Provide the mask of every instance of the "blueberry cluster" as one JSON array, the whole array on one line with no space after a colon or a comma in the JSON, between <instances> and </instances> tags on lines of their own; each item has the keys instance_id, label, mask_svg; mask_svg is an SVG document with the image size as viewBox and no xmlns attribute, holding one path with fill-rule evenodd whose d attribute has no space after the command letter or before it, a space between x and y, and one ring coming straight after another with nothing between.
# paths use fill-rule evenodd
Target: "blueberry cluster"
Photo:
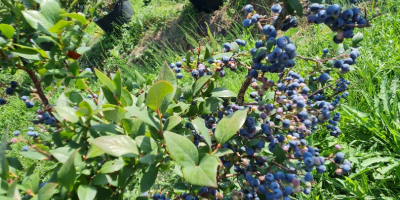
<instances>
[{"instance_id":1,"label":"blueberry cluster","mask_svg":"<svg viewBox=\"0 0 400 200\"><path fill-rule=\"evenodd\" d=\"M354 30L357 25L367 25L367 20L360 15L360 10L358 7L354 7L351 9L347 9L343 11L340 5L336 4L330 5L327 7L322 4L314 3L310 5L309 10L312 14L308 15L307 19L309 23L319 24L323 23L328 26L329 26L331 30L338 33L333 38L334 43L342 43L345 38L352 38L354 34Z\"/></svg>"},{"instance_id":2,"label":"blueberry cluster","mask_svg":"<svg viewBox=\"0 0 400 200\"><path fill-rule=\"evenodd\" d=\"M247 5L245 8L245 12L249 14L248 18L244 20L242 24L246 28L250 27L255 24L261 19L265 18L265 16L262 16L254 12L254 9L252 5ZM297 18L293 16L290 16L285 19L279 28L279 30L284 31L286 31L293 27L297 27ZM282 8L280 4L273 4L271 8L271 12L277 14L281 13ZM277 35L276 31L274 28L272 32L273 33L269 34L263 33L270 36L268 37L276 37ZM273 19L273 24L271 25L275 25L278 16L274 16ZM263 31L264 33L264 28Z\"/></svg>"},{"instance_id":3,"label":"blueberry cluster","mask_svg":"<svg viewBox=\"0 0 400 200\"><path fill-rule=\"evenodd\" d=\"M48 113L41 109L40 108L37 112L37 120L32 121L34 122L32 123L37 124L43 123L47 125L55 125L57 121L55 118Z\"/></svg>"},{"instance_id":4,"label":"blueberry cluster","mask_svg":"<svg viewBox=\"0 0 400 200\"><path fill-rule=\"evenodd\" d=\"M336 60L334 63L334 68L338 68L339 69L339 73L344 74L350 71L350 65L354 65L356 63L356 59L360 56L360 50L359 52L356 48L355 50L351 51L349 55L351 57L340 60Z\"/></svg>"},{"instance_id":5,"label":"blueberry cluster","mask_svg":"<svg viewBox=\"0 0 400 200\"><path fill-rule=\"evenodd\" d=\"M348 160L344 160L345 155L341 152L338 152L335 157L334 159L334 163L342 165L340 167L336 169L336 173L337 175L348 174L350 172L351 168L351 164Z\"/></svg>"},{"instance_id":6,"label":"blueberry cluster","mask_svg":"<svg viewBox=\"0 0 400 200\"><path fill-rule=\"evenodd\" d=\"M171 199L167 198L165 194L159 194L157 193L153 195L152 198L154 200L169 200Z\"/></svg>"},{"instance_id":7,"label":"blueberry cluster","mask_svg":"<svg viewBox=\"0 0 400 200\"><path fill-rule=\"evenodd\" d=\"M212 75L212 71L203 64L199 64L197 67L197 69L192 70L191 73L192 77L196 78L196 79L205 75ZM178 62L170 64L170 68L173 69L176 74L176 78L178 79L182 79L183 77L182 71L183 63L180 61L178 61ZM181 59L185 62L187 60L185 59ZM193 61L193 58L191 58L191 61Z\"/></svg>"},{"instance_id":8,"label":"blueberry cluster","mask_svg":"<svg viewBox=\"0 0 400 200\"><path fill-rule=\"evenodd\" d=\"M6 88L5 93L8 95L13 95L15 93L15 89L18 87L18 83L16 81L12 81L9 83L10 87ZM4 98L0 98L0 105L3 105L7 103L7 102Z\"/></svg>"}]
</instances>

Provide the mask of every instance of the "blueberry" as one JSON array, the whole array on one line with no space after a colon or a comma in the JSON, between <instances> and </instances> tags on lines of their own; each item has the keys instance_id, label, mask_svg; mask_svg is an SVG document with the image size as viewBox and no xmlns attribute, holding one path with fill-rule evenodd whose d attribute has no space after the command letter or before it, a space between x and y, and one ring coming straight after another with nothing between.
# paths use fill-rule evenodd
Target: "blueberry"
<instances>
[{"instance_id":1,"label":"blueberry","mask_svg":"<svg viewBox=\"0 0 400 200\"><path fill-rule=\"evenodd\" d=\"M13 88L9 87L11 88L6 88L5 92L6 92L7 95L13 95L15 90L13 89L15 88Z\"/></svg>"},{"instance_id":2,"label":"blueberry","mask_svg":"<svg viewBox=\"0 0 400 200\"><path fill-rule=\"evenodd\" d=\"M177 73L176 78L178 79L182 79L183 77L184 76L180 73Z\"/></svg>"},{"instance_id":3,"label":"blueberry","mask_svg":"<svg viewBox=\"0 0 400 200\"><path fill-rule=\"evenodd\" d=\"M353 11L350 9L346 9L348 10L343 11L342 15L343 19L348 20L350 20L353 16Z\"/></svg>"},{"instance_id":4,"label":"blueberry","mask_svg":"<svg viewBox=\"0 0 400 200\"><path fill-rule=\"evenodd\" d=\"M56 119L54 117L50 117L44 122L49 125L54 125L56 123Z\"/></svg>"},{"instance_id":5,"label":"blueberry","mask_svg":"<svg viewBox=\"0 0 400 200\"><path fill-rule=\"evenodd\" d=\"M27 96L22 96L21 99L22 100L25 102L25 101L29 99L29 97Z\"/></svg>"},{"instance_id":6,"label":"blueberry","mask_svg":"<svg viewBox=\"0 0 400 200\"><path fill-rule=\"evenodd\" d=\"M11 81L10 84L11 89L12 88L16 88L18 85L19 84L15 81Z\"/></svg>"},{"instance_id":7,"label":"blueberry","mask_svg":"<svg viewBox=\"0 0 400 200\"><path fill-rule=\"evenodd\" d=\"M258 76L258 71L254 69L250 71L250 76L254 78L257 78Z\"/></svg>"},{"instance_id":8,"label":"blueberry","mask_svg":"<svg viewBox=\"0 0 400 200\"><path fill-rule=\"evenodd\" d=\"M249 4L250 5L246 5L245 8L245 12L248 13L253 13L254 11L254 7L253 6Z\"/></svg>"},{"instance_id":9,"label":"blueberry","mask_svg":"<svg viewBox=\"0 0 400 200\"><path fill-rule=\"evenodd\" d=\"M179 68L183 66L181 65L183 65L181 61L177 61L179 62L176 62L176 66Z\"/></svg>"},{"instance_id":10,"label":"blueberry","mask_svg":"<svg viewBox=\"0 0 400 200\"><path fill-rule=\"evenodd\" d=\"M252 20L250 19L245 19L243 22L243 26L246 28L250 27L252 24Z\"/></svg>"},{"instance_id":11,"label":"blueberry","mask_svg":"<svg viewBox=\"0 0 400 200\"><path fill-rule=\"evenodd\" d=\"M15 136L19 136L20 135L20 131L14 131L13 134Z\"/></svg>"},{"instance_id":12,"label":"blueberry","mask_svg":"<svg viewBox=\"0 0 400 200\"><path fill-rule=\"evenodd\" d=\"M7 103L7 101L5 99L1 98L0 99L0 105L3 105Z\"/></svg>"},{"instance_id":13,"label":"blueberry","mask_svg":"<svg viewBox=\"0 0 400 200\"><path fill-rule=\"evenodd\" d=\"M27 146L23 146L22 149L22 151L26 152L27 150L28 152L29 147Z\"/></svg>"},{"instance_id":14,"label":"blueberry","mask_svg":"<svg viewBox=\"0 0 400 200\"><path fill-rule=\"evenodd\" d=\"M313 177L312 172L311 174L310 172L306 174L304 178L305 180L305 181L309 182L313 180Z\"/></svg>"},{"instance_id":15,"label":"blueberry","mask_svg":"<svg viewBox=\"0 0 400 200\"><path fill-rule=\"evenodd\" d=\"M279 4L273 4L271 8L271 11L274 13L280 13L282 9L281 5Z\"/></svg>"},{"instance_id":16,"label":"blueberry","mask_svg":"<svg viewBox=\"0 0 400 200\"><path fill-rule=\"evenodd\" d=\"M325 54L329 53L329 49L325 48L324 50L323 48L323 53Z\"/></svg>"},{"instance_id":17,"label":"blueberry","mask_svg":"<svg viewBox=\"0 0 400 200\"><path fill-rule=\"evenodd\" d=\"M225 42L224 47L226 51L231 51L232 49L232 47L230 43L226 43Z\"/></svg>"},{"instance_id":18,"label":"blueberry","mask_svg":"<svg viewBox=\"0 0 400 200\"><path fill-rule=\"evenodd\" d=\"M289 42L286 37L281 37L277 39L276 43L278 47L283 49L283 48L287 47L286 46Z\"/></svg>"},{"instance_id":19,"label":"blueberry","mask_svg":"<svg viewBox=\"0 0 400 200\"><path fill-rule=\"evenodd\" d=\"M291 186L286 186L284 189L285 195L289 195L293 194L294 190Z\"/></svg>"},{"instance_id":20,"label":"blueberry","mask_svg":"<svg viewBox=\"0 0 400 200\"><path fill-rule=\"evenodd\" d=\"M330 76L328 75L330 74L324 73L322 74L318 77L318 81L323 83L329 80Z\"/></svg>"},{"instance_id":21,"label":"blueberry","mask_svg":"<svg viewBox=\"0 0 400 200\"><path fill-rule=\"evenodd\" d=\"M26 107L29 108L30 108L34 107L34 103L29 101L25 103Z\"/></svg>"}]
</instances>

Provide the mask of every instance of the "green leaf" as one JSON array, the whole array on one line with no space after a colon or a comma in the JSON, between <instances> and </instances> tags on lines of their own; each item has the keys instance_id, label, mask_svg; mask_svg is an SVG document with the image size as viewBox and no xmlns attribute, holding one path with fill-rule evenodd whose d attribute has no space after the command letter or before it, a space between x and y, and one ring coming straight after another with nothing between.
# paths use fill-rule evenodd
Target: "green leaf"
<instances>
[{"instance_id":1,"label":"green leaf","mask_svg":"<svg viewBox=\"0 0 400 200\"><path fill-rule=\"evenodd\" d=\"M11 39L13 37L15 30L13 27L13 26L6 24L0 24L0 31L9 39Z\"/></svg>"},{"instance_id":2,"label":"green leaf","mask_svg":"<svg viewBox=\"0 0 400 200\"><path fill-rule=\"evenodd\" d=\"M135 139L136 142L138 146L143 152L148 153L157 148L157 144L155 140L153 138L142 135L143 136L137 136Z\"/></svg>"},{"instance_id":3,"label":"green leaf","mask_svg":"<svg viewBox=\"0 0 400 200\"><path fill-rule=\"evenodd\" d=\"M388 162L393 159L390 157L371 157L373 158L369 158L363 161L361 164L362 167L369 167L374 164L377 163L381 163Z\"/></svg>"},{"instance_id":4,"label":"green leaf","mask_svg":"<svg viewBox=\"0 0 400 200\"><path fill-rule=\"evenodd\" d=\"M80 149L77 149L71 154L67 160L61 167L58 171L57 174L57 179L60 185L66 187L67 190L70 191L72 190L76 175L76 172L74 164L75 156L77 152Z\"/></svg>"},{"instance_id":5,"label":"green leaf","mask_svg":"<svg viewBox=\"0 0 400 200\"><path fill-rule=\"evenodd\" d=\"M35 173L34 173L25 177L22 182L22 186L27 190L30 189L32 192L37 193L39 189L39 173L37 172Z\"/></svg>"},{"instance_id":6,"label":"green leaf","mask_svg":"<svg viewBox=\"0 0 400 200\"><path fill-rule=\"evenodd\" d=\"M163 129L167 131L171 130L175 127L182 122L182 121L181 117L177 116L172 116L168 118L164 124L164 125Z\"/></svg>"},{"instance_id":7,"label":"green leaf","mask_svg":"<svg viewBox=\"0 0 400 200\"><path fill-rule=\"evenodd\" d=\"M122 91L121 101L122 107L132 106L134 102L133 96L130 93L127 89L123 88Z\"/></svg>"},{"instance_id":8,"label":"green leaf","mask_svg":"<svg viewBox=\"0 0 400 200\"><path fill-rule=\"evenodd\" d=\"M189 108L191 104L187 104L182 102L178 102L177 104L173 105L168 108L167 112L169 115L173 115L175 113L179 115L180 114L184 112Z\"/></svg>"},{"instance_id":9,"label":"green leaf","mask_svg":"<svg viewBox=\"0 0 400 200\"><path fill-rule=\"evenodd\" d=\"M158 169L155 165L151 165L146 172L144 172L140 182L140 188L141 192L145 192L151 189L151 188L154 184L158 174Z\"/></svg>"},{"instance_id":10,"label":"green leaf","mask_svg":"<svg viewBox=\"0 0 400 200\"><path fill-rule=\"evenodd\" d=\"M355 47L363 40L363 33L359 32L360 33L355 34L352 39L352 46Z\"/></svg>"},{"instance_id":11,"label":"green leaf","mask_svg":"<svg viewBox=\"0 0 400 200\"><path fill-rule=\"evenodd\" d=\"M216 178L217 176L217 168L220 162L219 158L211 155L206 155L201 161L199 165L200 166L187 166L183 168L183 173L185 180L186 180L191 184L201 186L216 187L214 188L218 187Z\"/></svg>"},{"instance_id":12,"label":"green leaf","mask_svg":"<svg viewBox=\"0 0 400 200\"><path fill-rule=\"evenodd\" d=\"M53 26L41 13L35 10L25 10L21 12L28 23L29 23L32 28L41 32L51 35L51 33L47 30L49 29Z\"/></svg>"},{"instance_id":13,"label":"green leaf","mask_svg":"<svg viewBox=\"0 0 400 200\"><path fill-rule=\"evenodd\" d=\"M125 118L121 120L123 127L127 134L129 134L132 138L136 139L135 138L140 135L144 135L146 130L146 126L144 122L138 118L134 119L129 118Z\"/></svg>"},{"instance_id":14,"label":"green leaf","mask_svg":"<svg viewBox=\"0 0 400 200\"><path fill-rule=\"evenodd\" d=\"M7 141L8 131L8 127L7 129L4 135L3 134L2 142L0 145L0 178L4 179L8 179L9 175L9 165L7 161L5 153L6 151L8 142Z\"/></svg>"},{"instance_id":15,"label":"green leaf","mask_svg":"<svg viewBox=\"0 0 400 200\"><path fill-rule=\"evenodd\" d=\"M30 151L26 151L28 152L21 152L20 154L25 157L38 160L43 160L47 159L47 156L38 152Z\"/></svg>"},{"instance_id":16,"label":"green leaf","mask_svg":"<svg viewBox=\"0 0 400 200\"><path fill-rule=\"evenodd\" d=\"M146 154L142 157L139 160L140 163L147 164L153 164L155 160L157 153L158 149L156 148L150 152Z\"/></svg>"},{"instance_id":17,"label":"green leaf","mask_svg":"<svg viewBox=\"0 0 400 200\"><path fill-rule=\"evenodd\" d=\"M109 92L110 90L115 97L116 94L116 90L115 86L111 80L106 75L100 71L96 69L95 68L95 73L98 78L102 84L106 86L109 90Z\"/></svg>"},{"instance_id":18,"label":"green leaf","mask_svg":"<svg viewBox=\"0 0 400 200\"><path fill-rule=\"evenodd\" d=\"M156 82L164 80L165 81L169 82L173 87L174 91L171 93L166 95L164 99L163 100L162 106L160 107L160 111L161 113L165 113L168 107L171 103L172 99L173 99L175 94L177 90L177 86L176 77L175 75L169 67L167 63L165 63L161 69L160 71L157 79Z\"/></svg>"},{"instance_id":19,"label":"green leaf","mask_svg":"<svg viewBox=\"0 0 400 200\"><path fill-rule=\"evenodd\" d=\"M260 47L260 49L259 47L253 55L253 58L259 58L264 54L267 52L267 48L265 47Z\"/></svg>"},{"instance_id":20,"label":"green leaf","mask_svg":"<svg viewBox=\"0 0 400 200\"><path fill-rule=\"evenodd\" d=\"M233 92L227 89L222 87L217 87L219 88L215 88L212 92L212 97L235 97L238 95Z\"/></svg>"},{"instance_id":21,"label":"green leaf","mask_svg":"<svg viewBox=\"0 0 400 200\"><path fill-rule=\"evenodd\" d=\"M164 133L164 137L166 141L166 147L172 158L180 165L185 167L186 166L195 166L198 162L198 153L197 149L194 144L190 140L185 137L172 132L167 131L165 132Z\"/></svg>"},{"instance_id":22,"label":"green leaf","mask_svg":"<svg viewBox=\"0 0 400 200\"><path fill-rule=\"evenodd\" d=\"M207 23L206 22L207 30L207 31L209 38L211 41L213 49L213 51L218 51L218 44L214 38L211 32Z\"/></svg>"},{"instance_id":23,"label":"green leaf","mask_svg":"<svg viewBox=\"0 0 400 200\"><path fill-rule=\"evenodd\" d=\"M72 19L76 20L82 23L82 24L86 24L87 22L85 17L80 14L76 13L67 13L59 15L63 17L68 17Z\"/></svg>"},{"instance_id":24,"label":"green leaf","mask_svg":"<svg viewBox=\"0 0 400 200\"><path fill-rule=\"evenodd\" d=\"M79 103L79 106L78 110L75 111L75 114L80 117L85 116L90 116L94 113L93 112L92 108L89 103L85 100L86 101L83 101Z\"/></svg>"},{"instance_id":25,"label":"green leaf","mask_svg":"<svg viewBox=\"0 0 400 200\"><path fill-rule=\"evenodd\" d=\"M97 192L97 188L89 185L80 185L78 188L78 189L77 193L80 200L91 200L95 199Z\"/></svg>"},{"instance_id":26,"label":"green leaf","mask_svg":"<svg viewBox=\"0 0 400 200\"><path fill-rule=\"evenodd\" d=\"M55 106L54 109L60 117L67 121L74 123L78 122L79 121L79 117L75 114L75 109L72 108L67 106Z\"/></svg>"},{"instance_id":27,"label":"green leaf","mask_svg":"<svg viewBox=\"0 0 400 200\"><path fill-rule=\"evenodd\" d=\"M236 42L231 42L230 44L232 48L233 52L238 53L240 51L239 46Z\"/></svg>"},{"instance_id":28,"label":"green leaf","mask_svg":"<svg viewBox=\"0 0 400 200\"><path fill-rule=\"evenodd\" d=\"M125 117L125 110L122 108L121 107L109 104L105 104L104 103L103 108L114 108L111 110L107 110L102 113L104 113L104 117L107 119L115 122L118 123Z\"/></svg>"},{"instance_id":29,"label":"green leaf","mask_svg":"<svg viewBox=\"0 0 400 200\"><path fill-rule=\"evenodd\" d=\"M114 79L113 77L113 82L115 86L116 90L116 97L120 102L122 91L122 87L123 87L122 83L122 79L120 70L118 68L117 74L116 72Z\"/></svg>"},{"instance_id":30,"label":"green leaf","mask_svg":"<svg viewBox=\"0 0 400 200\"><path fill-rule=\"evenodd\" d=\"M49 29L47 30L53 33L61 33L64 29L66 27L73 24L73 22L69 21L61 20L59 21L53 26Z\"/></svg>"},{"instance_id":31,"label":"green leaf","mask_svg":"<svg viewBox=\"0 0 400 200\"><path fill-rule=\"evenodd\" d=\"M58 184L56 183L46 183L43 187L39 189L37 196L38 200L50 200L51 198L57 191Z\"/></svg>"},{"instance_id":32,"label":"green leaf","mask_svg":"<svg viewBox=\"0 0 400 200\"><path fill-rule=\"evenodd\" d=\"M100 170L100 173L107 174L107 173L111 173L117 171L118 171L124 167L125 163L124 161L119 159L114 159L116 160L111 160L104 163Z\"/></svg>"},{"instance_id":33,"label":"green leaf","mask_svg":"<svg viewBox=\"0 0 400 200\"><path fill-rule=\"evenodd\" d=\"M46 18L50 23L55 24L61 19L60 14L62 13L61 8L56 0L41 0L40 5L41 12Z\"/></svg>"},{"instance_id":34,"label":"green leaf","mask_svg":"<svg viewBox=\"0 0 400 200\"><path fill-rule=\"evenodd\" d=\"M205 76L204 76L200 78L194 83L192 88L193 96L196 96L197 94L209 80L212 76L208 75L207 75Z\"/></svg>"},{"instance_id":35,"label":"green leaf","mask_svg":"<svg viewBox=\"0 0 400 200\"><path fill-rule=\"evenodd\" d=\"M210 132L209 131L205 125L204 120L198 117L199 118L194 119L193 121L193 125L197 133L203 136L204 139L210 148L211 148L212 143L211 142Z\"/></svg>"},{"instance_id":36,"label":"green leaf","mask_svg":"<svg viewBox=\"0 0 400 200\"><path fill-rule=\"evenodd\" d=\"M160 126L159 121L158 121L148 112L146 108L142 109L139 108L135 106L129 106L131 107L126 107L125 110L129 113L135 116L139 119L158 130L160 129Z\"/></svg>"},{"instance_id":37,"label":"green leaf","mask_svg":"<svg viewBox=\"0 0 400 200\"><path fill-rule=\"evenodd\" d=\"M216 60L221 59L226 56L226 57L230 57L228 58L232 57L233 53L234 52L228 52L226 53L221 53L214 56L212 57Z\"/></svg>"},{"instance_id":38,"label":"green leaf","mask_svg":"<svg viewBox=\"0 0 400 200\"><path fill-rule=\"evenodd\" d=\"M62 147L52 150L50 150L51 155L57 159L60 163L65 163L69 157L73 152L75 149L65 146L67 147Z\"/></svg>"},{"instance_id":39,"label":"green leaf","mask_svg":"<svg viewBox=\"0 0 400 200\"><path fill-rule=\"evenodd\" d=\"M184 88L183 92L183 96L185 100L188 100L192 98L193 96L192 87L189 86L191 85L186 85Z\"/></svg>"},{"instance_id":40,"label":"green leaf","mask_svg":"<svg viewBox=\"0 0 400 200\"><path fill-rule=\"evenodd\" d=\"M157 112L159 112L164 98L167 94L172 93L174 90L173 86L168 82L166 81L160 81L156 83L150 88L150 89L147 95L145 104L151 109Z\"/></svg>"},{"instance_id":41,"label":"green leaf","mask_svg":"<svg viewBox=\"0 0 400 200\"><path fill-rule=\"evenodd\" d=\"M117 135L113 136L103 136L92 140L92 144L96 146L104 152L110 155L117 157L138 157L139 153L136 143L133 139L128 136L124 135Z\"/></svg>"},{"instance_id":42,"label":"green leaf","mask_svg":"<svg viewBox=\"0 0 400 200\"><path fill-rule=\"evenodd\" d=\"M4 45L8 43L8 41L7 41L2 37L0 37L0 46Z\"/></svg>"},{"instance_id":43,"label":"green leaf","mask_svg":"<svg viewBox=\"0 0 400 200\"><path fill-rule=\"evenodd\" d=\"M277 145L274 148L273 152L273 156L275 156L275 161L280 164L281 164L286 160L286 156L285 152L282 148L281 146Z\"/></svg>"},{"instance_id":44,"label":"green leaf","mask_svg":"<svg viewBox=\"0 0 400 200\"><path fill-rule=\"evenodd\" d=\"M87 159L92 158L103 155L104 153L101 149L96 146L92 145L89 148L88 152L86 157Z\"/></svg>"},{"instance_id":45,"label":"green leaf","mask_svg":"<svg viewBox=\"0 0 400 200\"><path fill-rule=\"evenodd\" d=\"M42 60L43 58L39 52L35 50L23 48L19 48L11 52L16 56L17 56L31 60Z\"/></svg>"},{"instance_id":46,"label":"green leaf","mask_svg":"<svg viewBox=\"0 0 400 200\"><path fill-rule=\"evenodd\" d=\"M287 3L295 10L296 10L296 14L301 17L303 13L303 8L300 2L298 1L300 0L286 0Z\"/></svg>"},{"instance_id":47,"label":"green leaf","mask_svg":"<svg viewBox=\"0 0 400 200\"><path fill-rule=\"evenodd\" d=\"M234 153L231 149L226 148L222 148L218 149L215 153L212 154L217 157L221 157L226 155L229 154Z\"/></svg>"},{"instance_id":48,"label":"green leaf","mask_svg":"<svg viewBox=\"0 0 400 200\"><path fill-rule=\"evenodd\" d=\"M206 101L201 103L199 107L199 113L197 114L211 114L215 112L215 111L219 109L220 105L223 101L223 100L216 97L210 97L206 99Z\"/></svg>"},{"instance_id":49,"label":"green leaf","mask_svg":"<svg viewBox=\"0 0 400 200\"><path fill-rule=\"evenodd\" d=\"M228 141L230 140L230 138L234 136L237 132L243 125L246 119L247 115L247 109L243 109L245 110L239 110L230 115L229 115L225 117L217 124L215 132L215 137L217 141L219 144L223 144Z\"/></svg>"},{"instance_id":50,"label":"green leaf","mask_svg":"<svg viewBox=\"0 0 400 200\"><path fill-rule=\"evenodd\" d=\"M21 198L21 196L19 190L17 186L18 186L18 178L15 178L9 187L7 193L7 197L10 197L14 199L20 200Z\"/></svg>"}]
</instances>

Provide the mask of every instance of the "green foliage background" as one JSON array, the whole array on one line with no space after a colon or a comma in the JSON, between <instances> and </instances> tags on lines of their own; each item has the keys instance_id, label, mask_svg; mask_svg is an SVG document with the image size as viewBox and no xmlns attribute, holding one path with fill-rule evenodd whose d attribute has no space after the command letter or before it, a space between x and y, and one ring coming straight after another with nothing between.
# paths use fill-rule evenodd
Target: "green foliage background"
<instances>
[{"instance_id":1,"label":"green foliage background","mask_svg":"<svg viewBox=\"0 0 400 200\"><path fill-rule=\"evenodd\" d=\"M339 142L354 167L353 172L347 177L318 177L311 197L301 196L299 198L322 199L395 199L400 199L400 89L400 53L400 12L400 2L396 0L378 1L378 9L382 14L371 21L372 27L364 29L357 29L364 35L364 39L361 43L361 55L355 68L350 74L350 80L354 83L359 82L351 91L347 104L340 109L344 110L340 128L344 131L336 142L323 137L324 134L314 134L313 139L315 144L327 148ZM207 41L204 36L192 30L198 30L197 17L204 14L197 13L187 1L152 0L148 6L144 6L143 0L130 0L134 6L135 14L131 23L125 27L121 37L104 35L100 29L93 23L89 25L84 43L93 48L80 59L81 67L98 67L110 72L119 67L124 71L123 75L125 79L131 78L131 69L135 69L148 76L153 76L164 61L173 62L189 48L195 48L195 41ZM318 54L322 56L322 49L332 47L331 39L334 34L324 26L309 25L303 21L299 28L291 30L285 34L295 38L300 43L299 54L305 56ZM14 130L26 131L36 115L27 109L16 97L12 97L8 106L0 107L0 134L4 133L7 126L10 126L10 139ZM268 1L230 0L221 8L225 13L224 17L232 22L225 37L220 36L216 37L221 43L236 38L249 39L255 37L243 28L231 16L240 13L240 9L247 3L254 3L269 10ZM182 46L178 43L171 44L166 41L153 41L147 37L163 31L173 31L170 29L175 21L184 22L173 32L179 35L186 46ZM227 77L221 85L235 92L239 90L238 82L242 81L244 73L235 73L227 72ZM44 169L55 167L45 162L37 162L27 159L22 162L24 169L35 165L35 171L41 173ZM0 82L5 83L16 79L20 81L22 74L17 74L12 77L8 75L0 74ZM161 186L169 181L167 175L158 178L156 187ZM312 64L305 61L300 61L295 68L305 68ZM63 88L61 87L55 93L50 101L54 100ZM177 84L184 85L189 81L184 78ZM13 157L19 156L19 152L10 152ZM137 46L144 46L142 50L138 51ZM372 7L366 7L369 11L373 12ZM98 84L91 83L96 88ZM45 179L49 178L40 174ZM95 57L101 55L100 59ZM130 52L140 52L134 54Z\"/></svg>"}]
</instances>

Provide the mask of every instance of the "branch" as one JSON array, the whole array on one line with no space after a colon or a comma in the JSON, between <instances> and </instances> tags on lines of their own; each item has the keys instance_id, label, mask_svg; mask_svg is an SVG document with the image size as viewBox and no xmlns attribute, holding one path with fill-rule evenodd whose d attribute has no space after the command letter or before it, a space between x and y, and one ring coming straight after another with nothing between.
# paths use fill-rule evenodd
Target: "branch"
<instances>
[{"instance_id":1,"label":"branch","mask_svg":"<svg viewBox=\"0 0 400 200\"><path fill-rule=\"evenodd\" d=\"M338 80L340 79L337 80L333 83L324 87L317 90L308 96L313 96L314 95L320 91L321 91L327 88L332 86L341 80Z\"/></svg>"}]
</instances>

